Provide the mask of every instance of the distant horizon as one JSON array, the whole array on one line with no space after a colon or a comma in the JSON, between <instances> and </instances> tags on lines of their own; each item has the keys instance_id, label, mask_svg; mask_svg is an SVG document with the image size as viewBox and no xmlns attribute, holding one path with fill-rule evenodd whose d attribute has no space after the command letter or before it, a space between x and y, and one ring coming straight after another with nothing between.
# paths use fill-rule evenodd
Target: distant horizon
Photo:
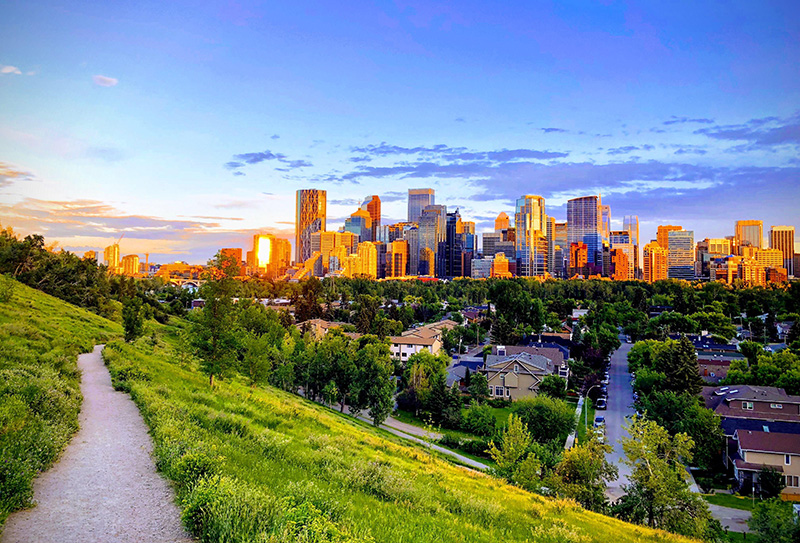
<instances>
[{"instance_id":1,"label":"distant horizon","mask_svg":"<svg viewBox=\"0 0 800 543\"><path fill-rule=\"evenodd\" d=\"M727 7L694 2L647 5L596 3L466 2L457 6L413 1L365 3L345 14L338 3L323 0L304 7L211 1L194 7L145 1L136 4L92 3L78 6L47 0L9 3L0 8L0 29L6 39L0 61L0 103L6 105L0 125L0 223L22 234L39 233L70 251L101 250L123 235L122 254L150 254L153 261L203 264L224 246L249 250L254 233L271 233L294 241L294 191L307 187L328 190L328 230L337 230L368 194L381 196L385 224L404 220L408 188L435 188L436 200L486 232L502 210L513 219L513 199L529 193L545 197L547 214L565 221L567 199L598 193L611 208L612 228L621 230L624 215L638 215L642 245L654 237L658 224L676 224L695 232L695 240L733 235L735 220L763 219L765 237L772 225L800 226L800 3L776 1Z\"/></svg>"}]
</instances>

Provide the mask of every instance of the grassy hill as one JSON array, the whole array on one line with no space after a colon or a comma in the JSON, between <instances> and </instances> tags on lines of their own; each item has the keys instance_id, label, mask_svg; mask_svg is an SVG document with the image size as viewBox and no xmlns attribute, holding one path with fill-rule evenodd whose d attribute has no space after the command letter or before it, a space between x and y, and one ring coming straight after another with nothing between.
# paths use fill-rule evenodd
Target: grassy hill
<instances>
[{"instance_id":1,"label":"grassy hill","mask_svg":"<svg viewBox=\"0 0 800 543\"><path fill-rule=\"evenodd\" d=\"M4 277L0 275L0 291L13 290L12 298L0 302L0 526L9 512L30 505L31 483L35 475L52 464L78 427L77 418L81 403L80 378L76 363L77 354L89 351L94 345L121 335L121 327L117 324Z\"/></svg>"},{"instance_id":2,"label":"grassy hill","mask_svg":"<svg viewBox=\"0 0 800 543\"><path fill-rule=\"evenodd\" d=\"M143 413L155 439L158 468L176 485L187 527L203 541L259 541L494 542L498 541L585 542L683 541L680 537L639 527L586 511L572 502L541 498L482 474L452 464L398 438L293 395L272 388L256 389L229 380L209 389L207 378L196 371L191 362L181 362L175 350L176 328L161 327L156 343L146 337L131 345L112 341L103 353L118 387L129 390Z\"/></svg>"}]
</instances>

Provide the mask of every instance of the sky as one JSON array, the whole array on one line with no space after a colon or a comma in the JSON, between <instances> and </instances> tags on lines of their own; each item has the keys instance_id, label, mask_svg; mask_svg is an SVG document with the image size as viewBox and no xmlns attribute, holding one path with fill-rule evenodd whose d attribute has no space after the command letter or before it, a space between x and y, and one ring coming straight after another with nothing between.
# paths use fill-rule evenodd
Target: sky
<instances>
[{"instance_id":1,"label":"sky","mask_svg":"<svg viewBox=\"0 0 800 543\"><path fill-rule=\"evenodd\" d=\"M369 194L381 196L385 223L406 219L407 188L434 187L437 201L488 232L501 210L513 217L514 200L527 193L545 196L547 214L565 221L567 199L596 193L611 207L612 227L621 228L623 215L639 215L642 240L653 239L657 224L677 224L695 232L695 239L732 235L737 219L763 219L765 237L771 225L800 225L800 2L680 2L397 1L375 2L150 2L5 0L0 7L0 223L22 234L39 233L71 251L101 250L121 237L121 254L150 253L150 261L204 263L222 247L250 248L253 233L268 232L294 239L295 190L309 188L327 189L329 230L337 229Z\"/></svg>"}]
</instances>

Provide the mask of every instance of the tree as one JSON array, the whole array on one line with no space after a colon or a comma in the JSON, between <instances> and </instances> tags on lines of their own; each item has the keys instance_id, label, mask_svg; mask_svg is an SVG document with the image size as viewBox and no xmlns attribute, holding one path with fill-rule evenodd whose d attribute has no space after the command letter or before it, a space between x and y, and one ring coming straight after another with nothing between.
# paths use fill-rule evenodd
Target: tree
<instances>
[{"instance_id":1,"label":"tree","mask_svg":"<svg viewBox=\"0 0 800 543\"><path fill-rule=\"evenodd\" d=\"M556 375L552 374L544 377L541 382L538 389L540 393L555 399L566 399L566 390L567 384L566 380Z\"/></svg>"},{"instance_id":2,"label":"tree","mask_svg":"<svg viewBox=\"0 0 800 543\"><path fill-rule=\"evenodd\" d=\"M614 513L622 519L684 535L704 539L710 538L719 525L712 520L706 503L698 496L691 492L685 478L685 469L682 462L691 460L694 443L688 435L680 433L673 437L663 428L653 421L635 416L626 428L630 437L621 438L625 458L621 461L631 468L630 484L622 486L627 494L613 508Z\"/></svg>"},{"instance_id":3,"label":"tree","mask_svg":"<svg viewBox=\"0 0 800 543\"><path fill-rule=\"evenodd\" d=\"M356 355L357 377L353 387L358 391L351 403L351 411L357 414L363 409L367 409L374 425L378 426L383 423L391 412L393 406L395 383L392 377L394 367L391 358L388 344L373 334L359 337Z\"/></svg>"},{"instance_id":4,"label":"tree","mask_svg":"<svg viewBox=\"0 0 800 543\"><path fill-rule=\"evenodd\" d=\"M748 526L759 535L761 541L773 543L796 543L800 538L800 524L794 517L791 504L776 498L760 502L756 505L748 522Z\"/></svg>"},{"instance_id":5,"label":"tree","mask_svg":"<svg viewBox=\"0 0 800 543\"><path fill-rule=\"evenodd\" d=\"M487 405L480 405L473 401L468 409L464 412L462 423L463 429L473 434L480 436L490 436L494 434L496 425L496 419L492 412L491 408Z\"/></svg>"},{"instance_id":6,"label":"tree","mask_svg":"<svg viewBox=\"0 0 800 543\"><path fill-rule=\"evenodd\" d=\"M483 403L490 395L490 392L486 375L478 372L470 377L471 382L468 387L468 391L473 401L479 404Z\"/></svg>"},{"instance_id":7,"label":"tree","mask_svg":"<svg viewBox=\"0 0 800 543\"><path fill-rule=\"evenodd\" d=\"M655 354L654 368L665 375L664 388L675 392L679 394L684 393L695 395L699 393L704 383L700 376L695 347L685 336L678 341L669 341Z\"/></svg>"},{"instance_id":8,"label":"tree","mask_svg":"<svg viewBox=\"0 0 800 543\"><path fill-rule=\"evenodd\" d=\"M223 376L234 365L238 343L234 328L235 324L233 317L233 304L231 299L218 284L206 284L205 304L193 324L191 340L196 355L200 360L200 367L202 372L209 376L209 384L213 387L215 376Z\"/></svg>"},{"instance_id":9,"label":"tree","mask_svg":"<svg viewBox=\"0 0 800 543\"><path fill-rule=\"evenodd\" d=\"M266 381L272 368L272 362L270 358L270 350L272 346L270 342L270 338L266 335L257 336L250 334L244 338L244 351L240 366L241 371L247 378L252 388Z\"/></svg>"},{"instance_id":10,"label":"tree","mask_svg":"<svg viewBox=\"0 0 800 543\"><path fill-rule=\"evenodd\" d=\"M760 488L762 498L768 499L778 497L785 487L785 479L781 472L771 466L767 466L759 472L759 478Z\"/></svg>"},{"instance_id":11,"label":"tree","mask_svg":"<svg viewBox=\"0 0 800 543\"><path fill-rule=\"evenodd\" d=\"M123 299L123 319L124 337L125 341L129 343L134 341L143 334L142 300L138 297Z\"/></svg>"},{"instance_id":12,"label":"tree","mask_svg":"<svg viewBox=\"0 0 800 543\"><path fill-rule=\"evenodd\" d=\"M489 444L488 453L497 466L496 470L497 474L509 480L513 480L513 475L521 461L528 454L528 450L532 442L532 438L530 433L520 418L512 413L509 416L506 428L501 437L499 448L492 440Z\"/></svg>"},{"instance_id":13,"label":"tree","mask_svg":"<svg viewBox=\"0 0 800 543\"><path fill-rule=\"evenodd\" d=\"M457 387L447 388L446 375L445 371L439 371L431 375L430 380L430 393L427 401L425 407L434 422L448 428L459 428L461 421L461 408L462 404Z\"/></svg>"},{"instance_id":14,"label":"tree","mask_svg":"<svg viewBox=\"0 0 800 543\"><path fill-rule=\"evenodd\" d=\"M543 395L530 398L523 398L513 403L512 410L526 426L533 440L542 443L555 439L563 441L575 426L575 409L564 401L555 399Z\"/></svg>"},{"instance_id":15,"label":"tree","mask_svg":"<svg viewBox=\"0 0 800 543\"><path fill-rule=\"evenodd\" d=\"M564 452L562 459L555 467L555 476L554 480L559 494L574 499L585 508L597 512L605 511L608 507L605 495L607 483L617 478L617 468L606 460L606 455L612 451L612 447L607 444L601 444L597 439L591 439Z\"/></svg>"}]
</instances>

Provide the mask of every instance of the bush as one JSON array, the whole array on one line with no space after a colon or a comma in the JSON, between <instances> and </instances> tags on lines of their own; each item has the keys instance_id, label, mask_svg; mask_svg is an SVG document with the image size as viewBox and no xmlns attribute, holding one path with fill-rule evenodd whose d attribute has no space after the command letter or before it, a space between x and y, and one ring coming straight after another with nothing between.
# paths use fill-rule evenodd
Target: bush
<instances>
[{"instance_id":1,"label":"bush","mask_svg":"<svg viewBox=\"0 0 800 543\"><path fill-rule=\"evenodd\" d=\"M0 303L7 303L12 299L16 284L14 280L9 277L5 275L0 275Z\"/></svg>"},{"instance_id":2,"label":"bush","mask_svg":"<svg viewBox=\"0 0 800 543\"><path fill-rule=\"evenodd\" d=\"M438 441L441 446L449 448L461 448L462 444L461 440L456 436L450 433L445 432L442 436Z\"/></svg>"},{"instance_id":3,"label":"bush","mask_svg":"<svg viewBox=\"0 0 800 543\"><path fill-rule=\"evenodd\" d=\"M571 432L575 425L575 409L565 401L550 398L546 396L538 396L531 398L524 398L515 402L512 409L527 427L535 441L542 443L555 439L563 440Z\"/></svg>"},{"instance_id":4,"label":"bush","mask_svg":"<svg viewBox=\"0 0 800 543\"><path fill-rule=\"evenodd\" d=\"M464 413L462 421L462 426L464 430L479 436L490 436L495 433L496 425L496 419L492 412L492 410L489 406L473 403Z\"/></svg>"}]
</instances>

